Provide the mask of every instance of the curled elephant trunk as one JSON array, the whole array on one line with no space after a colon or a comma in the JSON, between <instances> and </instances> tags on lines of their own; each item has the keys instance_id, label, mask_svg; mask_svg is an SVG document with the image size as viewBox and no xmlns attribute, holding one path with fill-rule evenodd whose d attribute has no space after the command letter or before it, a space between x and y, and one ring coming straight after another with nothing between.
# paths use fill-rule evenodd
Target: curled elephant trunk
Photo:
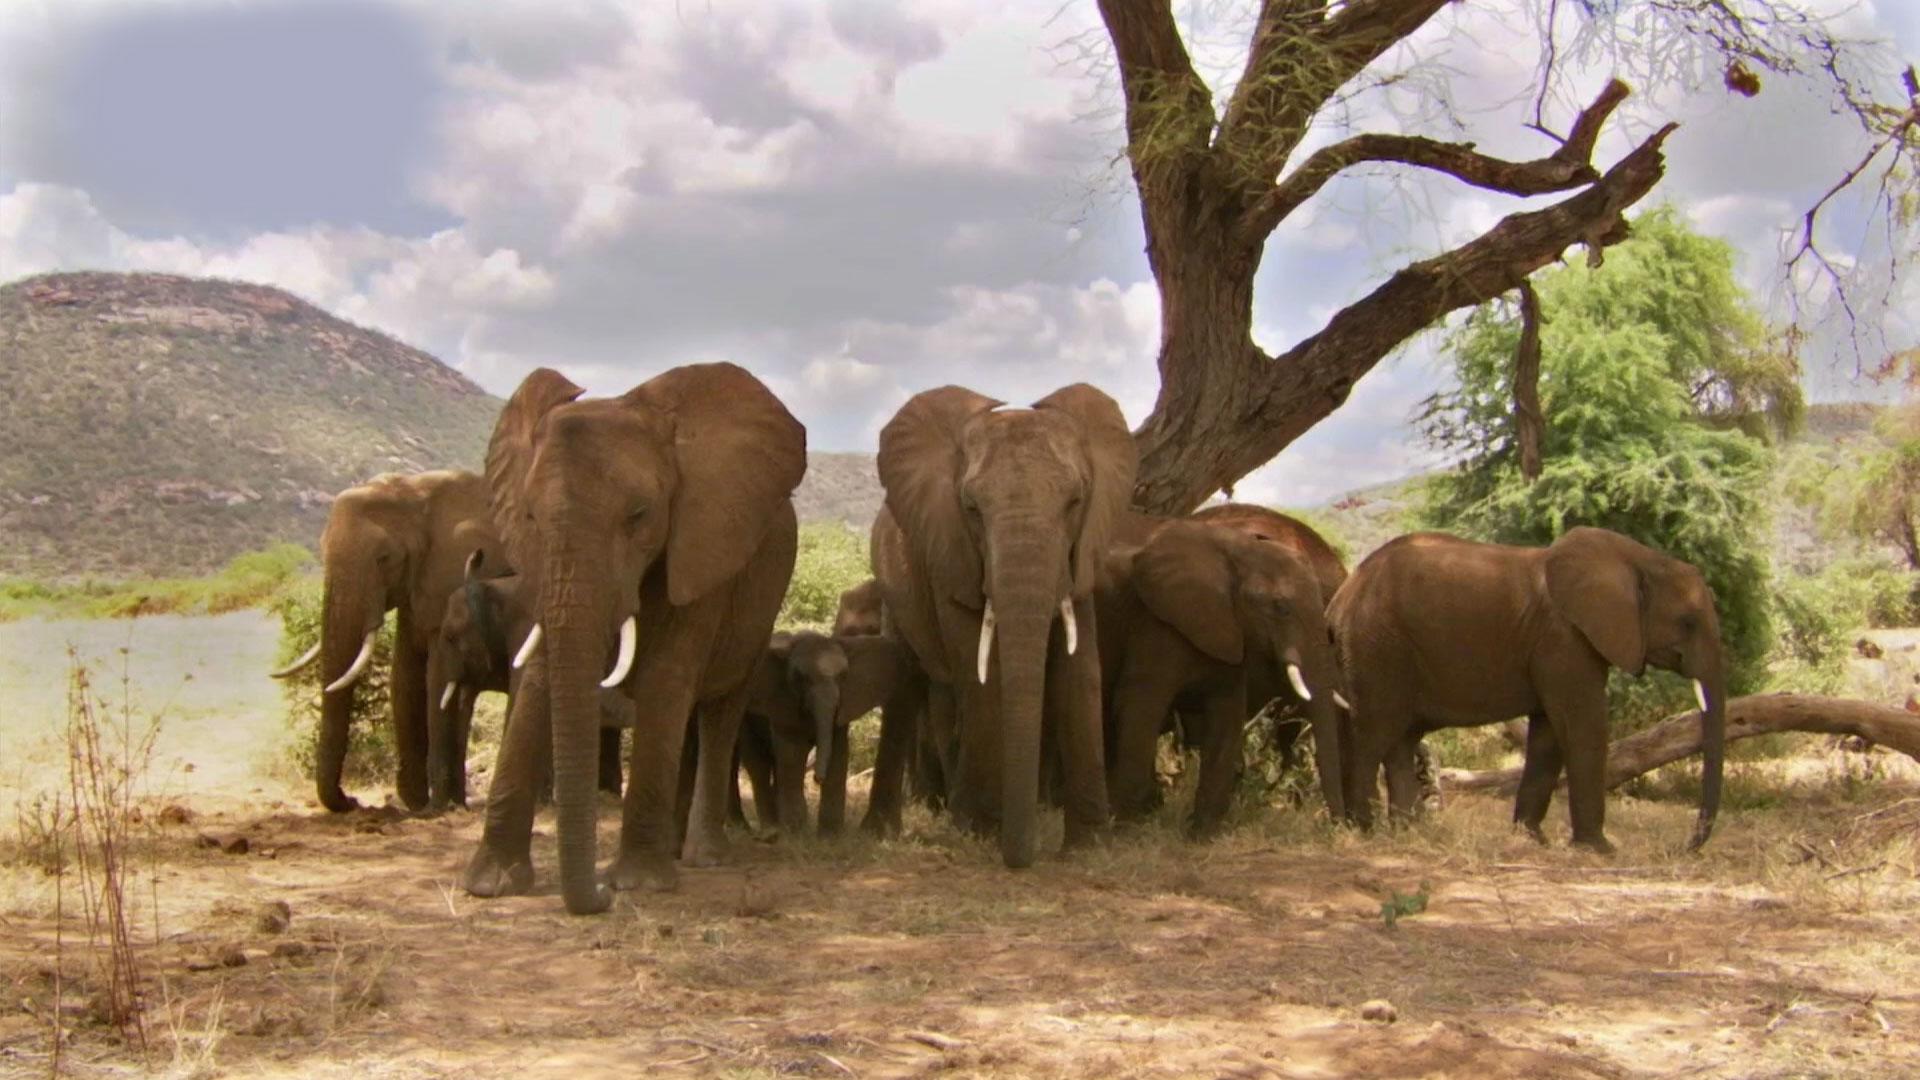
<instances>
[{"instance_id":1,"label":"curled elephant trunk","mask_svg":"<svg viewBox=\"0 0 1920 1080\"><path fill-rule=\"evenodd\" d=\"M1723 783L1725 740L1725 719L1726 697L1724 676L1716 673L1707 678L1694 680L1696 697L1701 706L1701 730L1703 758L1701 800L1695 829L1688 846L1690 850L1697 850L1710 838L1717 814Z\"/></svg>"}]
</instances>

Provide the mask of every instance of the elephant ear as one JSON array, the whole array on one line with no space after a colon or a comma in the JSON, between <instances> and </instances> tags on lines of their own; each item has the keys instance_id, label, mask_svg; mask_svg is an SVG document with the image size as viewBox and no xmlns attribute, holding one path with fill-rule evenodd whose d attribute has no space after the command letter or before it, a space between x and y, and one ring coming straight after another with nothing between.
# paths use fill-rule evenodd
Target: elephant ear
<instances>
[{"instance_id":1,"label":"elephant ear","mask_svg":"<svg viewBox=\"0 0 1920 1080\"><path fill-rule=\"evenodd\" d=\"M888 508L941 595L976 611L983 606L982 568L979 554L966 526L958 487L965 465L961 434L968 419L1004 403L958 386L947 386L919 393L905 404L880 432L877 468Z\"/></svg>"},{"instance_id":2,"label":"elephant ear","mask_svg":"<svg viewBox=\"0 0 1920 1080\"><path fill-rule=\"evenodd\" d=\"M869 635L835 637L847 660L847 668L841 680L837 723L845 724L883 705L899 684L901 676L899 645L885 638Z\"/></svg>"},{"instance_id":3,"label":"elephant ear","mask_svg":"<svg viewBox=\"0 0 1920 1080\"><path fill-rule=\"evenodd\" d=\"M487 450L485 472L490 495L491 515L513 566L527 571L539 568L538 538L527 519L527 502L522 488L533 457L533 436L541 419L554 407L577 399L585 391L555 370L541 367L528 375L510 398L498 418Z\"/></svg>"},{"instance_id":4,"label":"elephant ear","mask_svg":"<svg viewBox=\"0 0 1920 1080\"><path fill-rule=\"evenodd\" d=\"M1553 605L1611 665L1636 676L1643 671L1646 660L1642 584L1636 564L1613 535L1599 529L1579 528L1570 531L1548 549L1545 559L1546 590Z\"/></svg>"},{"instance_id":5,"label":"elephant ear","mask_svg":"<svg viewBox=\"0 0 1920 1080\"><path fill-rule=\"evenodd\" d=\"M1163 530L1131 558L1130 574L1133 588L1149 612L1175 629L1205 655L1234 665L1243 661L1245 645L1242 630L1232 602L1236 583L1226 547L1208 537L1206 528L1176 522Z\"/></svg>"},{"instance_id":6,"label":"elephant ear","mask_svg":"<svg viewBox=\"0 0 1920 1080\"><path fill-rule=\"evenodd\" d=\"M1083 436L1086 459L1091 470L1088 501L1074 545L1073 568L1075 596L1085 597L1093 591L1109 537L1131 500L1138 464L1137 446L1118 406L1107 394L1083 382L1062 388L1035 403L1035 409L1059 411L1074 418Z\"/></svg>"},{"instance_id":7,"label":"elephant ear","mask_svg":"<svg viewBox=\"0 0 1920 1080\"><path fill-rule=\"evenodd\" d=\"M669 602L678 607L693 602L743 570L803 478L807 465L805 428L762 383L739 365L723 362L687 365L672 369L630 391L622 401L660 411L672 419L678 484L672 500L666 567Z\"/></svg>"}]
</instances>

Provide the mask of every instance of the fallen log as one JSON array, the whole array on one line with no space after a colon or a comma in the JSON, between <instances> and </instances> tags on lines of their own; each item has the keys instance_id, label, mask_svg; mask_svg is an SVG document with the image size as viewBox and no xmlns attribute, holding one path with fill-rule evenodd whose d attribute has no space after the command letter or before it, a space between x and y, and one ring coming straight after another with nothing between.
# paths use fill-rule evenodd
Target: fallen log
<instances>
[{"instance_id":1,"label":"fallen log","mask_svg":"<svg viewBox=\"0 0 1920 1080\"><path fill-rule=\"evenodd\" d=\"M1727 741L1784 731L1853 735L1920 760L1920 716L1899 708L1865 701L1800 694L1782 693L1731 698L1726 705ZM1607 785L1612 789L1638 776L1701 751L1700 712L1696 709L1679 714L1608 746ZM1520 768L1486 770L1441 769L1442 785L1451 790L1485 790L1508 794L1517 790Z\"/></svg>"}]
</instances>

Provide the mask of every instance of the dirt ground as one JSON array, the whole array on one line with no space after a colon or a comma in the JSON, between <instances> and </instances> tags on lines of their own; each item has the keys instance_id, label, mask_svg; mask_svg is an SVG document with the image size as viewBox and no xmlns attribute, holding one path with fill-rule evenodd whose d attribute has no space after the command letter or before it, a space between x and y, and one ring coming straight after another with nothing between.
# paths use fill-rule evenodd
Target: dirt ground
<instances>
[{"instance_id":1,"label":"dirt ground","mask_svg":"<svg viewBox=\"0 0 1920 1080\"><path fill-rule=\"evenodd\" d=\"M56 1027L65 1069L75 1076L131 1074L294 1077L447 1077L629 1075L1386 1077L1883 1077L1920 1075L1919 774L1909 763L1810 743L1799 758L1736 768L1717 835L1701 856L1682 852L1693 812L1685 803L1614 798L1608 828L1620 851L1611 860L1515 838L1500 799L1453 797L1426 823L1388 835L1356 837L1288 807L1246 809L1225 837L1198 847L1179 840L1171 813L1100 848L1014 874L1000 867L994 850L916 812L900 840L736 837L733 866L685 871L677 894L621 896L608 916L569 918L556 897L551 819L537 825L538 895L490 902L465 896L454 883L480 829L473 812L414 818L388 809L329 816L274 765L284 734L277 688L265 679L273 637L258 615L222 619L0 626L0 782L18 803L0 816L0 1076L48 1075ZM65 635L112 660L122 646L134 698L168 702L129 865L147 1043L145 1056L100 1016L102 977L91 961L73 875L51 876L35 853L31 792L60 786L65 755L49 736L64 715ZM1425 909L1387 921L1383 901L1425 893ZM603 803L602 852L613 847L618 811ZM1390 1002L1393 1021L1363 1019L1363 1004ZM204 844L245 837L244 853Z\"/></svg>"}]
</instances>

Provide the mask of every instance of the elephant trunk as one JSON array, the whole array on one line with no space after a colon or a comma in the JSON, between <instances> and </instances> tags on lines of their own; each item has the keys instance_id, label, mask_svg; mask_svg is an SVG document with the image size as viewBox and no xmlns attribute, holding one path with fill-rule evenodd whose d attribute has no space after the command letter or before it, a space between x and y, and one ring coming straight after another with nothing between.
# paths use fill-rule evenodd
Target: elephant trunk
<instances>
[{"instance_id":1,"label":"elephant trunk","mask_svg":"<svg viewBox=\"0 0 1920 1080\"><path fill-rule=\"evenodd\" d=\"M574 914L595 914L610 907L610 893L596 881L597 792L600 719L600 682L605 671L609 614L589 598L606 596L609 591L579 579L580 560L567 550L549 557L542 586L541 621L553 747L553 781L562 892L567 910Z\"/></svg>"},{"instance_id":2,"label":"elephant trunk","mask_svg":"<svg viewBox=\"0 0 1920 1080\"><path fill-rule=\"evenodd\" d=\"M837 685L830 683L810 689L808 696L808 708L814 722L815 736L814 775L817 784L821 785L823 791L827 781L828 767L837 733L837 715L839 710L840 696Z\"/></svg>"},{"instance_id":3,"label":"elephant trunk","mask_svg":"<svg viewBox=\"0 0 1920 1080\"><path fill-rule=\"evenodd\" d=\"M1703 757L1701 801L1695 829L1688 850L1696 850L1709 839L1716 819L1722 789L1725 743L1726 676L1724 662L1716 655L1705 667L1706 671L1694 674L1696 692L1700 699L1702 720L1701 726Z\"/></svg>"},{"instance_id":4,"label":"elephant trunk","mask_svg":"<svg viewBox=\"0 0 1920 1080\"><path fill-rule=\"evenodd\" d=\"M1036 529L1034 538L1016 537L995 545L990 600L996 625L994 648L1000 659L1000 691L1001 849L1005 865L1012 868L1030 867L1034 858L1045 676L1052 628L1067 581L1064 551L1053 551Z\"/></svg>"},{"instance_id":5,"label":"elephant trunk","mask_svg":"<svg viewBox=\"0 0 1920 1080\"><path fill-rule=\"evenodd\" d=\"M368 588L343 580L328 580L323 587L320 676L323 687L333 687L357 667L364 670L368 663L362 656L379 627L384 607L377 596L368 596ZM315 777L318 800L331 812L344 812L357 808L357 802L345 794L341 785L352 717L353 680L322 693L320 727L316 748Z\"/></svg>"},{"instance_id":6,"label":"elephant trunk","mask_svg":"<svg viewBox=\"0 0 1920 1080\"><path fill-rule=\"evenodd\" d=\"M1344 763L1340 730L1340 720L1335 701L1337 684L1331 655L1303 659L1295 649L1285 649L1278 658L1297 696L1302 688L1310 695L1302 704L1314 744L1314 759L1324 800L1331 820L1337 823L1344 820L1346 813Z\"/></svg>"}]
</instances>

